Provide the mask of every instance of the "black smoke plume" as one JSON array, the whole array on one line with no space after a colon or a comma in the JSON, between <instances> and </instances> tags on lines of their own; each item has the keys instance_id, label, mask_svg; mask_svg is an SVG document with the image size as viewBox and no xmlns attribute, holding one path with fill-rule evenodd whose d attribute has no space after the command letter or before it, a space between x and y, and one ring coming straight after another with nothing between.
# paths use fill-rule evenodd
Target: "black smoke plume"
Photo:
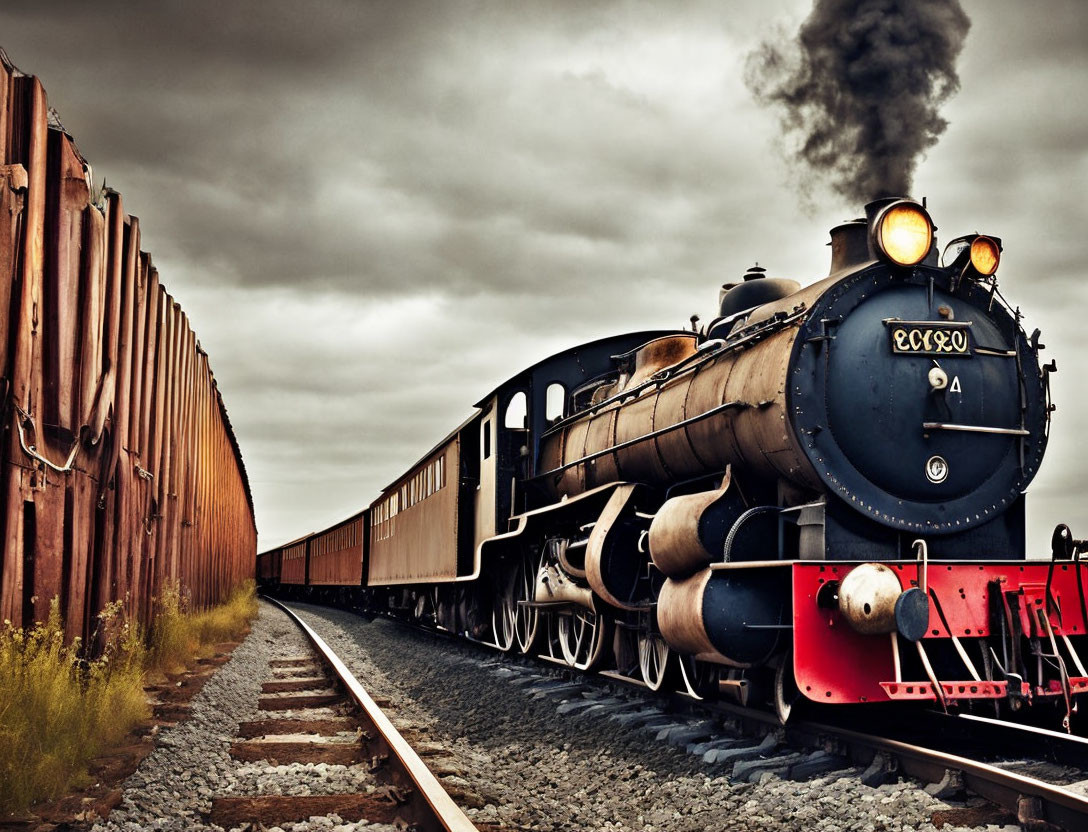
<instances>
[{"instance_id":1,"label":"black smoke plume","mask_svg":"<svg viewBox=\"0 0 1088 832\"><path fill-rule=\"evenodd\" d=\"M823 179L850 201L863 202L883 196L909 194L917 162L948 126L938 109L960 87L955 65L971 23L957 0L815 0L811 13L801 27L796 42L766 42L748 57L745 80L760 102L780 107L783 128L807 169L802 172L802 184Z\"/></svg>"}]
</instances>

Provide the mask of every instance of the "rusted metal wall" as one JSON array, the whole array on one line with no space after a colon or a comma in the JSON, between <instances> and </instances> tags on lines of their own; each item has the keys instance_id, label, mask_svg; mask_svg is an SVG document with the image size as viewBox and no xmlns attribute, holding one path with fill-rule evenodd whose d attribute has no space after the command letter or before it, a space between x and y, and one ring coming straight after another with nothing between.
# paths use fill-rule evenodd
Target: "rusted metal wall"
<instances>
[{"instance_id":1,"label":"rusted metal wall","mask_svg":"<svg viewBox=\"0 0 1088 832\"><path fill-rule=\"evenodd\" d=\"M119 193L93 195L88 167L70 137L51 118L39 79L17 72L0 49L0 333L0 390L3 425L0 440L0 617L20 627L45 618L52 598L59 598L69 637L93 633L98 612L115 599L146 623L166 582L176 583L196 607L218 603L254 571L256 536L249 486L237 444L211 370L182 310L161 284L149 255L140 250L140 221L125 214Z\"/></svg>"}]
</instances>

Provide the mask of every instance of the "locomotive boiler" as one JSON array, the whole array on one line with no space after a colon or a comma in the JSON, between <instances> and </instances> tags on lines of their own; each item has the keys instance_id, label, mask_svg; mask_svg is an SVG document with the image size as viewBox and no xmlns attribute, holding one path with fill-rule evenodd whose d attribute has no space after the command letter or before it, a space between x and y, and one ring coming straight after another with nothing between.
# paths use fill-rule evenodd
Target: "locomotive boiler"
<instances>
[{"instance_id":1,"label":"locomotive boiler","mask_svg":"<svg viewBox=\"0 0 1088 832\"><path fill-rule=\"evenodd\" d=\"M1066 722L1088 681L1081 657L1088 621L1078 543L1063 526L1055 533L1050 561L1026 561L1023 495L1043 459L1051 410L1048 379L1057 366L1040 364L1039 332L1028 333L997 287L1001 240L978 233L956 238L940 254L927 208L909 199L885 199L866 206L866 217L832 229L830 273L805 288L752 267L741 282L722 287L717 316L703 329L634 333L580 345L529 367L478 402L476 412L356 518L339 584L367 603L488 641L501 649L534 652L578 668L635 676L654 689L673 682L692 694L768 699L784 720L800 697L822 702L935 701L947 707L990 701L1014 707L1047 699L1063 705ZM314 565L332 550L320 533L313 538ZM262 574L278 575L275 551L263 554ZM294 569L297 589L313 585L308 568Z\"/></svg>"}]
</instances>

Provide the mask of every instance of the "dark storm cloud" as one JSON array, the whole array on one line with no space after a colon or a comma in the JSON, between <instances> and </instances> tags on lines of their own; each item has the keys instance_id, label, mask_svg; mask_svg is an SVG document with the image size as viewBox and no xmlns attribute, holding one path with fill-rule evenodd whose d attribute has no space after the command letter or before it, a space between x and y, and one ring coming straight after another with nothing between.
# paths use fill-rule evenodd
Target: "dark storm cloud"
<instances>
[{"instance_id":1,"label":"dark storm cloud","mask_svg":"<svg viewBox=\"0 0 1088 832\"><path fill-rule=\"evenodd\" d=\"M13 22L33 26L38 33L48 35L55 47L76 48L96 56L93 71L108 70L120 75L139 67L139 86L157 82L174 87L177 67L185 65L192 76L208 78L241 72L253 79L317 76L332 69L348 54L367 53L376 64L408 42L439 36L449 14L442 5L416 2L355 2L351 0L315 0L305 3L271 0L220 2L216 0L157 0L153 3L134 4L125 0L98 0L92 4L77 0L41 0L28 4L5 4L4 15Z\"/></svg>"},{"instance_id":2,"label":"dark storm cloud","mask_svg":"<svg viewBox=\"0 0 1088 832\"><path fill-rule=\"evenodd\" d=\"M742 85L743 59L783 14L794 32L810 5L796 0L742 3L548 2L216 2L41 2L0 5L0 41L23 70L37 74L88 159L142 221L143 241L207 350L241 443L255 495L262 546L270 546L355 512L466 416L475 400L526 365L578 342L626 330L682 326L691 313L710 314L720 285L758 259L776 275L810 281L827 272L826 229L860 210L855 200L823 203L808 217L783 181L781 161L771 152L780 129ZM928 195L943 240L978 229L1004 238L1002 288L1043 331L1060 367L1053 446L1028 509L1042 518L1042 540L1052 519L1088 522L1078 465L1088 417L1074 369L1083 344L1077 311L1088 305L1084 281L1088 129L1085 19L1078 5L965 2L974 24L960 63L962 90L943 110L951 126L917 172L917 196Z\"/></svg>"},{"instance_id":3,"label":"dark storm cloud","mask_svg":"<svg viewBox=\"0 0 1088 832\"><path fill-rule=\"evenodd\" d=\"M909 194L920 155L933 146L948 125L938 110L960 86L956 66L970 23L957 0L816 0L811 13L802 26L795 44L767 42L750 58L748 83L760 100L781 108L783 130L797 138L797 157L815 178L828 181L836 191L860 203L884 196Z\"/></svg>"},{"instance_id":4,"label":"dark storm cloud","mask_svg":"<svg viewBox=\"0 0 1088 832\"><path fill-rule=\"evenodd\" d=\"M120 172L154 184L158 219L172 231L155 249L159 257L201 265L204 272L240 285L307 284L370 295L427 290L540 292L540 273L551 274L552 290L578 286L586 279L577 266L586 246L613 246L616 274L674 225L672 194L707 198L711 183L738 177L745 159L708 153L712 138L692 127L684 153L669 145L671 112L659 102L610 84L602 73L539 68L579 25L600 20L601 9L580 3L516 14L501 4L480 4L460 15L444 3L168 4L132 9L120 4L42 4L13 18L56 47L22 59L29 71L62 53L96 75L92 94L69 81L77 95L56 95L66 123L112 185ZM130 202L147 194L124 187ZM68 17L68 28L55 28L60 13Z\"/></svg>"}]
</instances>

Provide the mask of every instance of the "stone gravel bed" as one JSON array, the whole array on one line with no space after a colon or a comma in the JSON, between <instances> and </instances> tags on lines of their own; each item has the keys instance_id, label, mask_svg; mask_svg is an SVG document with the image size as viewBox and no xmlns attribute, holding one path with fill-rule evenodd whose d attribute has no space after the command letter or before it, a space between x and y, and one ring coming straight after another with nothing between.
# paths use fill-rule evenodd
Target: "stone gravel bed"
<instances>
[{"instance_id":1,"label":"stone gravel bed","mask_svg":"<svg viewBox=\"0 0 1088 832\"><path fill-rule=\"evenodd\" d=\"M461 791L466 811L477 822L534 830L629 830L681 832L727 831L933 832L933 811L950 808L909 779L872 788L861 783L857 767L796 783L764 772L755 783L731 781L726 770L654 738L651 733L623 728L603 715L560 715L566 700L538 688L510 681L526 672L500 655L456 644L379 618L372 620L330 608L292 604L302 617L326 640L372 694L390 699L389 712L398 726L410 726L418 739L443 746L454 756L444 764L454 775L443 780L455 795ZM1014 832L1019 826L956 827L946 824L943 832ZM574 691L572 697L598 695Z\"/></svg>"},{"instance_id":2,"label":"stone gravel bed","mask_svg":"<svg viewBox=\"0 0 1088 832\"><path fill-rule=\"evenodd\" d=\"M281 612L263 602L250 634L190 702L191 717L161 731L156 748L124 783L122 802L105 821L95 824L93 832L135 832L142 830L221 830L202 819L210 810L214 796L325 794L373 791L373 780L364 767L322 764L275 765L235 761L228 752L241 722L265 718L322 717L338 715L335 709L323 708L292 712L257 711L257 703L262 683L273 678L269 660L312 653L301 631ZM308 832L317 830L391 832L394 828L382 824L346 823L336 815L283 825L284 832Z\"/></svg>"}]
</instances>

